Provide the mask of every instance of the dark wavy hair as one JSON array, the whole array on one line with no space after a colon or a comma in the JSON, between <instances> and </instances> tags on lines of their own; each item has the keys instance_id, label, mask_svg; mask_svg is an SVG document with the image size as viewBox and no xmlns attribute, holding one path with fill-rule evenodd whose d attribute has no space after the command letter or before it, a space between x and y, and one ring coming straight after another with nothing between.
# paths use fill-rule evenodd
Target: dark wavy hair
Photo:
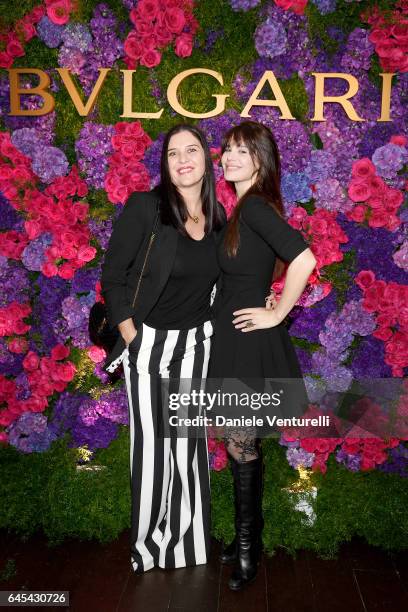
<instances>
[{"instance_id":1,"label":"dark wavy hair","mask_svg":"<svg viewBox=\"0 0 408 612\"><path fill-rule=\"evenodd\" d=\"M205 233L207 234L222 227L224 220L221 205L217 203L213 165L209 148L205 135L200 129L193 125L181 123L171 128L167 133L164 140L161 156L161 181L156 190L159 194L162 202L161 211L161 219L164 224L171 224L183 235L188 235L185 226L188 216L187 208L183 197L171 180L168 162L168 148L171 137L175 134L185 131L190 132L200 143L204 151L205 161L205 172L201 191L202 207L205 217Z\"/></svg>"},{"instance_id":2,"label":"dark wavy hair","mask_svg":"<svg viewBox=\"0 0 408 612\"><path fill-rule=\"evenodd\" d=\"M226 251L230 257L236 256L238 250L240 238L239 233L239 219L242 206L247 197L251 195L258 195L264 198L279 215L284 219L284 210L280 188L281 172L280 156L277 144L271 130L260 123L253 121L245 121L226 132L223 138L221 149L223 155L227 146L233 141L238 145L243 143L247 147L252 160L259 168L255 182L238 201L229 221L224 240ZM285 265L283 261L277 257L273 276L274 280L282 273Z\"/></svg>"}]
</instances>

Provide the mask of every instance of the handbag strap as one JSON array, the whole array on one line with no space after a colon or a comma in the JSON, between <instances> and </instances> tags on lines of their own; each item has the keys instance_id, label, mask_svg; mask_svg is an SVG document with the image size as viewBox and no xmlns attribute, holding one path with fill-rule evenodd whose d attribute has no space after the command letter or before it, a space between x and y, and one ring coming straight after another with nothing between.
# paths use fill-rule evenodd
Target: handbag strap
<instances>
[{"instance_id":1,"label":"handbag strap","mask_svg":"<svg viewBox=\"0 0 408 612\"><path fill-rule=\"evenodd\" d=\"M132 304L132 308L134 308L136 303L140 288L142 278L147 262L150 251L154 240L156 235L156 230L160 212L159 209L159 202L157 205L157 209L155 218L148 245L145 256L143 264L138 281L133 300Z\"/></svg>"}]
</instances>

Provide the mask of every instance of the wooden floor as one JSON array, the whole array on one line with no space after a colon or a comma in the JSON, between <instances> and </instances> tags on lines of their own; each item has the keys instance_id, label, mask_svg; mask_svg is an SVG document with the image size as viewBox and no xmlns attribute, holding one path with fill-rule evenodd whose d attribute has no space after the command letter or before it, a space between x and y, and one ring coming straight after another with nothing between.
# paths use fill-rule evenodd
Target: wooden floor
<instances>
[{"instance_id":1,"label":"wooden floor","mask_svg":"<svg viewBox=\"0 0 408 612\"><path fill-rule=\"evenodd\" d=\"M115 542L105 545L68 540L61 546L48 548L44 537L37 536L23 543L15 537L0 531L0 590L65 590L70 592L70 610L77 612L162 612L166 611L177 612L335 612L408 611L408 552L388 554L357 539L342 546L337 560L323 560L308 551L299 551L296 560L281 550L271 558L264 556L256 581L241 592L233 592L228 589L227 583L231 568L221 566L216 559L221 546L214 540L211 558L207 565L173 570L153 569L138 577L131 570L128 548L129 532L125 530ZM64 608L49 607L44 609L64 610Z\"/></svg>"}]
</instances>

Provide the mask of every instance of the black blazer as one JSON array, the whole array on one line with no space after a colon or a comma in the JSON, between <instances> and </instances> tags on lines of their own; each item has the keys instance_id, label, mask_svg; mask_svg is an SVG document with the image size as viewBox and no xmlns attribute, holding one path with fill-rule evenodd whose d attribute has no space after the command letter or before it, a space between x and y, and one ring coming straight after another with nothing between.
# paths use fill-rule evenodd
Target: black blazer
<instances>
[{"instance_id":1,"label":"black blazer","mask_svg":"<svg viewBox=\"0 0 408 612\"><path fill-rule=\"evenodd\" d=\"M132 318L136 328L141 325L157 301L171 273L176 252L179 233L173 226L162 223L160 213L156 228L155 235L143 275L134 309L132 304L140 274L146 254L158 207L160 212L161 205L159 195L154 191L149 192L134 192L128 199L122 212L115 222L102 266L101 291L106 304L108 321L111 328L128 318ZM118 340L106 359L103 368L112 372L126 345L120 333ZM219 294L221 275L217 282L217 294ZM214 236L219 240L221 232L217 231ZM224 208L220 205L223 211L226 219Z\"/></svg>"}]
</instances>

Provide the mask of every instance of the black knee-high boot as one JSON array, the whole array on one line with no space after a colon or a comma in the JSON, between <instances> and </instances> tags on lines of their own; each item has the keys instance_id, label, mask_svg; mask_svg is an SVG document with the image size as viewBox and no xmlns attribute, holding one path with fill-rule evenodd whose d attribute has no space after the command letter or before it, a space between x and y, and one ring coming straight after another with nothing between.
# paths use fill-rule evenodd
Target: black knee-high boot
<instances>
[{"instance_id":1,"label":"black knee-high boot","mask_svg":"<svg viewBox=\"0 0 408 612\"><path fill-rule=\"evenodd\" d=\"M234 515L235 533L234 538L228 546L224 548L223 552L220 554L219 559L221 563L229 565L235 563L237 558L237 535L239 528L239 512L238 508L239 500L239 495L238 480L236 470L237 461L230 455L230 461L231 469L233 476L234 498Z\"/></svg>"},{"instance_id":2,"label":"black knee-high boot","mask_svg":"<svg viewBox=\"0 0 408 612\"><path fill-rule=\"evenodd\" d=\"M238 494L237 499L238 518L237 523L237 560L228 584L231 590L239 590L256 577L261 551L262 511L262 495L263 465L262 456L254 460L235 464Z\"/></svg>"},{"instance_id":3,"label":"black knee-high boot","mask_svg":"<svg viewBox=\"0 0 408 612\"><path fill-rule=\"evenodd\" d=\"M239 505L239 497L240 493L238 485L237 469L236 467L238 463L231 455L230 458L231 470L233 475L234 493L234 510L235 532L234 538L230 544L224 548L222 552L219 556L219 559L222 564L231 565L237 561L237 553L238 549L237 544L237 536L239 529L239 521L240 517L238 505ZM264 523L262 514L262 510L260 507L259 514L259 546L262 551L262 531ZM261 499L261 505L262 507L263 484L263 472L264 468L263 461L262 449L261 445L257 445L258 455L261 460L262 465L261 470L262 468Z\"/></svg>"}]
</instances>

